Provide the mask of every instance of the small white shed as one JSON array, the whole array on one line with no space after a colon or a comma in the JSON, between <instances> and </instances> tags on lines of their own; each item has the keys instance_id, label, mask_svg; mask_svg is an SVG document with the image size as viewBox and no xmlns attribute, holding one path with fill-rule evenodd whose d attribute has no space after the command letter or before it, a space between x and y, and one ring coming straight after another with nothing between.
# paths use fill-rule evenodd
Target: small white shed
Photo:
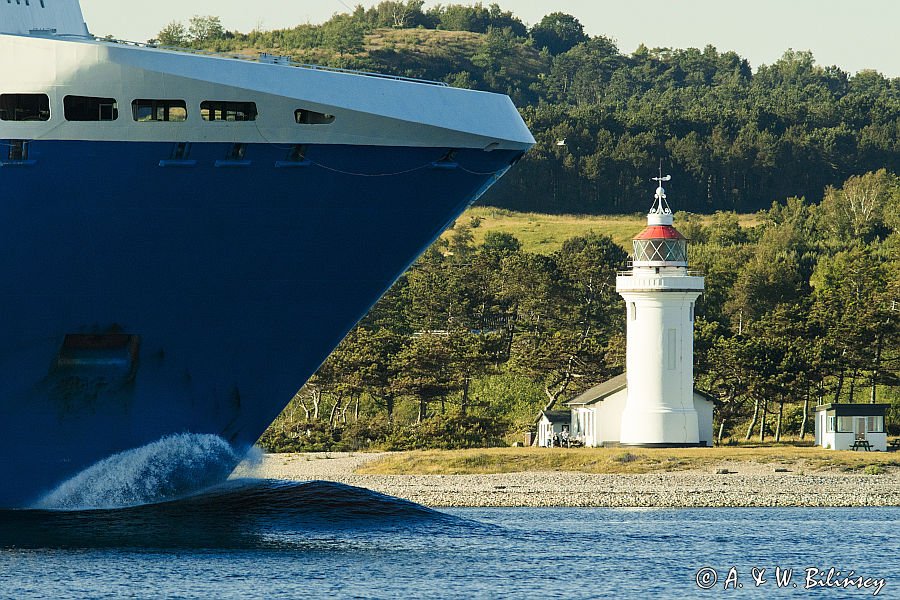
<instances>
[{"instance_id":1,"label":"small white shed","mask_svg":"<svg viewBox=\"0 0 900 600\"><path fill-rule=\"evenodd\" d=\"M885 427L885 414L890 405L884 404L835 403L816 406L815 435L816 446L838 450L858 449L862 448L887 452L887 435Z\"/></svg>"},{"instance_id":2,"label":"small white shed","mask_svg":"<svg viewBox=\"0 0 900 600\"><path fill-rule=\"evenodd\" d=\"M599 447L605 445L617 445L620 441L622 416L627 398L627 376L623 374L606 381L586 391L568 403L571 409L571 424L570 433L573 438L582 441L585 447ZM713 413L714 403L711 396L694 388L693 401L695 410L697 414L700 446L712 446L713 439Z\"/></svg>"},{"instance_id":3,"label":"small white shed","mask_svg":"<svg viewBox=\"0 0 900 600\"><path fill-rule=\"evenodd\" d=\"M562 434L564 430L569 431L571 420L570 410L557 410L555 411L542 411L537 421L538 429L537 445L541 447L552 447L555 436Z\"/></svg>"}]
</instances>

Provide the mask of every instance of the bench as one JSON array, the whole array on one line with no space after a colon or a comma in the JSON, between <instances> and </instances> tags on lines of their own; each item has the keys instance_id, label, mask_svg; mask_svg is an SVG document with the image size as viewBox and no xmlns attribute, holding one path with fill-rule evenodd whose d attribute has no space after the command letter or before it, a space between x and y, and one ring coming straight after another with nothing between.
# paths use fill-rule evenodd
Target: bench
<instances>
[{"instance_id":1,"label":"bench","mask_svg":"<svg viewBox=\"0 0 900 600\"><path fill-rule=\"evenodd\" d=\"M858 450L863 449L867 451L871 451L871 443L866 440L855 440L852 446L851 445L851 450Z\"/></svg>"}]
</instances>

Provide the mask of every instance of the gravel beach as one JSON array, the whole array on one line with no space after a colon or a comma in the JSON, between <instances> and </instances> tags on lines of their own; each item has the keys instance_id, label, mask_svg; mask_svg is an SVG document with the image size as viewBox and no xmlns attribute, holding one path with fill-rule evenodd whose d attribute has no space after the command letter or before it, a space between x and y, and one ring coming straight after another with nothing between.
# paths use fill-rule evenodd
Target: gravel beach
<instances>
[{"instance_id":1,"label":"gravel beach","mask_svg":"<svg viewBox=\"0 0 900 600\"><path fill-rule=\"evenodd\" d=\"M879 475L824 473L775 473L773 466L748 463L726 463L708 472L689 471L628 475L618 474L612 475L565 472L529 472L487 475L358 475L353 471L364 463L378 458L381 454L266 454L256 464L244 463L235 471L234 477L254 477L272 479L333 481L365 488L432 507L760 507L787 506L820 507L900 506L900 472ZM729 469L729 474L716 474L719 469Z\"/></svg>"}]
</instances>

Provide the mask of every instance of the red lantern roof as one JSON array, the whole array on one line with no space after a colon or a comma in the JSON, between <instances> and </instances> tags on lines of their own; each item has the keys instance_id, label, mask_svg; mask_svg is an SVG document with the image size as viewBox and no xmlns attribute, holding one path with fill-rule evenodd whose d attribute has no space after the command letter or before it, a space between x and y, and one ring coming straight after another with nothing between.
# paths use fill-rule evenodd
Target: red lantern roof
<instances>
[{"instance_id":1,"label":"red lantern roof","mask_svg":"<svg viewBox=\"0 0 900 600\"><path fill-rule=\"evenodd\" d=\"M671 225L649 225L635 237L634 240L663 239L687 239Z\"/></svg>"}]
</instances>

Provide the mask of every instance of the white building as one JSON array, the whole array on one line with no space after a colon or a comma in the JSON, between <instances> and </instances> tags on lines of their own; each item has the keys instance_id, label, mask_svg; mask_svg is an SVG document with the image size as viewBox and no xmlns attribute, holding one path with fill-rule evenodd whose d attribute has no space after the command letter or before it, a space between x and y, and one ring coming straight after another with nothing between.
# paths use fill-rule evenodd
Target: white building
<instances>
[{"instance_id":1,"label":"white building","mask_svg":"<svg viewBox=\"0 0 900 600\"><path fill-rule=\"evenodd\" d=\"M628 393L627 378L624 373L586 391L568 403L571 410L571 423L570 430L572 438L582 441L585 446L596 447L607 445L617 445L621 443L621 424ZM699 446L711 446L713 439L713 426L712 422L714 402L710 396L695 389L693 393L693 407L698 416Z\"/></svg>"},{"instance_id":2,"label":"white building","mask_svg":"<svg viewBox=\"0 0 900 600\"><path fill-rule=\"evenodd\" d=\"M561 435L564 430L568 432L570 429L571 416L569 411L555 410L557 411L542 411L537 421L538 427L538 432L537 445L541 447L552 447L554 438Z\"/></svg>"},{"instance_id":3,"label":"white building","mask_svg":"<svg viewBox=\"0 0 900 600\"><path fill-rule=\"evenodd\" d=\"M673 214L666 201L666 194L660 183L672 178L659 176L654 203L647 218L648 226L633 239L634 253L632 270L619 274L616 280L616 289L625 300L627 309L627 353L626 360L627 388L625 403L622 413L619 440L622 445L651 446L696 446L712 440L711 435L701 438L701 425L695 404L693 381L693 329L695 302L704 289L704 277L688 272L687 239L673 227ZM704 413L704 432L707 417Z\"/></svg>"},{"instance_id":4,"label":"white building","mask_svg":"<svg viewBox=\"0 0 900 600\"><path fill-rule=\"evenodd\" d=\"M815 424L815 445L836 450L845 450L863 448L887 452L887 435L885 427L885 414L889 404L868 404L836 403L817 406ZM868 447L863 444L857 442L868 442Z\"/></svg>"}]
</instances>

